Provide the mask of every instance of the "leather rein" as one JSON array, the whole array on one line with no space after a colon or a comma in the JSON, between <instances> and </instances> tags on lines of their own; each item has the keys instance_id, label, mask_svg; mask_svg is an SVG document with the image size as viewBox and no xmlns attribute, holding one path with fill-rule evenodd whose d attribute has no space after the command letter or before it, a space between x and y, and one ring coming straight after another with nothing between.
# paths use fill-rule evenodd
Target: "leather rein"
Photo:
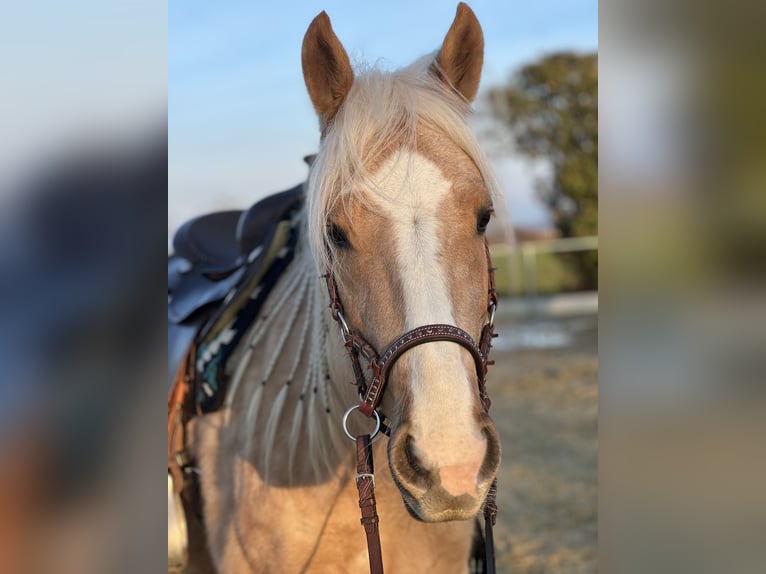
<instances>
[{"instance_id":1,"label":"leather rein","mask_svg":"<svg viewBox=\"0 0 766 574\"><path fill-rule=\"evenodd\" d=\"M478 379L479 398L484 409L488 414L491 402L486 390L487 367L495 362L488 360L492 339L497 336L494 332L494 320L498 301L488 244L485 240L485 252L488 265L489 288L488 293L487 321L483 327L477 344L470 334L456 326L444 324L431 324L418 327L406 332L390 344L381 355L357 332L351 329L346 321L333 272L329 269L325 276L333 319L339 324L345 348L350 358L361 402L348 410L343 418L344 431L357 445L357 474L356 478L362 517L361 521L366 533L371 574L383 574L383 569L374 492L374 476L371 441L381 427L386 435L390 432L382 420L384 416L378 410L392 367L403 354L414 347L430 342L445 341L457 343L469 351L474 361ZM497 485L495 477L485 500L484 511L485 524L484 539L485 552L483 557L486 571L490 574L495 573L495 564L492 528L496 521L497 508L495 502ZM375 417L377 421L376 429L370 434L353 436L346 427L347 417L355 408L368 417ZM359 358L363 357L372 373L369 385Z\"/></svg>"}]
</instances>

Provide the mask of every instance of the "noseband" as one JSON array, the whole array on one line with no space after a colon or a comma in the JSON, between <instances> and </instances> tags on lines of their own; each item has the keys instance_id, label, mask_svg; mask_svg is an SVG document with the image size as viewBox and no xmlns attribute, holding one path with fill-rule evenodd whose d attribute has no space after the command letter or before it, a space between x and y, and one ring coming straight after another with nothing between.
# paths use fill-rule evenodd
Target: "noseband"
<instances>
[{"instance_id":1,"label":"noseband","mask_svg":"<svg viewBox=\"0 0 766 574\"><path fill-rule=\"evenodd\" d=\"M432 324L417 327L405 333L391 343L380 355L373 346L358 333L350 328L345 318L333 271L329 269L325 276L333 319L339 324L344 344L351 361L361 402L356 408L368 417L376 416L379 427L382 416L377 410L383 395L391 369L400 357L412 348L430 342L445 341L457 343L469 351L474 361L477 374L479 397L485 412L489 411L491 402L486 390L486 377L488 366L495 363L488 360L492 339L497 336L494 332L494 320L498 301L488 244L485 240L485 254L487 259L489 284L488 294L487 321L483 326L478 345L469 333L454 325ZM373 469L369 435L357 436L357 484L359 491L363 525L367 533L371 572L382 572L382 562L378 532L378 517L375 509ZM483 558L488 572L494 572L494 552L491 527L495 524L497 509L495 504L496 478L490 488L484 505L485 527L484 537L486 554ZM360 356L364 358L372 374L369 385L360 362ZM346 428L344 419L344 430L351 436Z\"/></svg>"}]
</instances>

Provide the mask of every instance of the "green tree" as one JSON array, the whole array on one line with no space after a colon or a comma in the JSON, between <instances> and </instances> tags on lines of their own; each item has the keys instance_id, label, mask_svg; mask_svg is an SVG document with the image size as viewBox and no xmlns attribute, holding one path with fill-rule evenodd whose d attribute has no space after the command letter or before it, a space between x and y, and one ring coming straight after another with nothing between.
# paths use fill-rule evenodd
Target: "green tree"
<instances>
[{"instance_id":1,"label":"green tree","mask_svg":"<svg viewBox=\"0 0 766 574\"><path fill-rule=\"evenodd\" d=\"M539 195L549 208L557 227L564 237L596 235L598 231L598 132L597 53L581 54L567 52L554 54L525 66L514 75L508 84L491 89L489 95L491 113L512 131L518 150L534 158L544 157L552 164L553 179L538 188ZM565 258L581 279L581 288L597 288L597 252L587 252Z\"/></svg>"}]
</instances>

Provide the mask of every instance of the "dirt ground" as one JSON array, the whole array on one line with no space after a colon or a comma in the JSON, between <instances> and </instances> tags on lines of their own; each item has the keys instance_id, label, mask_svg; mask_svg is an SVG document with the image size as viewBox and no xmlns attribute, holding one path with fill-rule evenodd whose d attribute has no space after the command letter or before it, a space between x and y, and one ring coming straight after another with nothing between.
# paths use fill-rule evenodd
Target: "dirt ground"
<instances>
[{"instance_id":1,"label":"dirt ground","mask_svg":"<svg viewBox=\"0 0 766 574\"><path fill-rule=\"evenodd\" d=\"M558 574L591 573L597 571L597 427L598 397L597 324L595 315L554 319L539 317L509 317L500 317L498 329L501 334L492 357L497 362L490 372L488 388L492 399L491 413L501 435L503 454L498 483L498 524L495 531L498 572L521 574Z\"/></svg>"}]
</instances>

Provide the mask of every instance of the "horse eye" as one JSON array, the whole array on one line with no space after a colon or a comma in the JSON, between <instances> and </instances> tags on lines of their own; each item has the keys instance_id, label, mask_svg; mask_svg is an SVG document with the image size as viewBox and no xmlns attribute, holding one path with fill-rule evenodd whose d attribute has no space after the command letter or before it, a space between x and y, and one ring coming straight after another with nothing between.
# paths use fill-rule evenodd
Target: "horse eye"
<instances>
[{"instance_id":1,"label":"horse eye","mask_svg":"<svg viewBox=\"0 0 766 574\"><path fill-rule=\"evenodd\" d=\"M489 210L484 210L479 214L477 224L477 230L480 235L483 235L486 231L492 215L494 210L488 209Z\"/></svg>"},{"instance_id":2,"label":"horse eye","mask_svg":"<svg viewBox=\"0 0 766 574\"><path fill-rule=\"evenodd\" d=\"M345 233L335 224L331 224L329 227L328 236L330 240L335 247L343 249L347 249L351 247L349 240Z\"/></svg>"}]
</instances>

